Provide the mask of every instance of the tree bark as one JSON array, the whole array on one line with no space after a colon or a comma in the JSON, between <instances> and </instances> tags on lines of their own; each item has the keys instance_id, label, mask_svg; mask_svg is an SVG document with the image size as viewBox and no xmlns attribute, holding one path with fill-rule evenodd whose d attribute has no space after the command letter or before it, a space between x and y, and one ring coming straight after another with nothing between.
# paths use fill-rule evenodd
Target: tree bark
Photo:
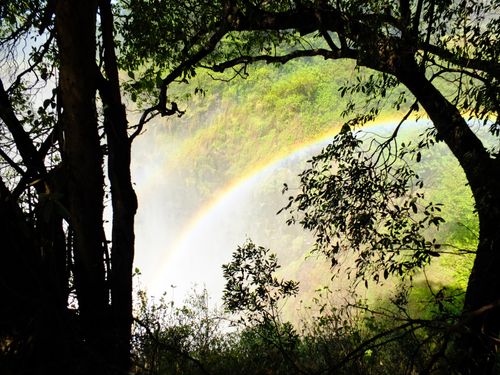
<instances>
[{"instance_id":1,"label":"tree bark","mask_svg":"<svg viewBox=\"0 0 500 375\"><path fill-rule=\"evenodd\" d=\"M78 0L70 1L60 0L56 2L55 17L60 64L59 68L62 105L62 128L64 136L64 146L62 153L67 180L70 223L75 234L74 256L75 260L75 283L79 306L81 330L90 361L86 364L88 368L97 363L108 363L109 339L108 335L109 293L105 280L104 256L103 245L105 239L103 227L103 211L104 179L102 169L102 153L99 139L95 100L97 84L95 57L96 57L96 24L97 0Z\"/></svg>"},{"instance_id":2,"label":"tree bark","mask_svg":"<svg viewBox=\"0 0 500 375\"><path fill-rule=\"evenodd\" d=\"M112 319L114 335L114 349L115 362L121 369L128 370L130 363L132 312L132 273L134 254L134 219L137 208L137 199L131 181L130 167L131 159L131 143L128 137L127 130L128 125L124 106L121 101L117 62L113 37L113 17L109 0L101 0L99 4L102 24L104 52L104 68L107 80L102 80L100 93L105 107L105 128L108 144L108 174L111 185L113 216L111 264L111 281Z\"/></svg>"},{"instance_id":3,"label":"tree bark","mask_svg":"<svg viewBox=\"0 0 500 375\"><path fill-rule=\"evenodd\" d=\"M472 271L469 278L465 299L464 310L464 318L466 331L463 336L468 344L464 348L464 358L470 358L467 368L469 374L495 374L495 364L498 348L500 329L500 225L500 184L498 178L491 178L491 176L500 176L500 169L492 167L484 177L484 186L473 189L473 193L476 203L479 219L479 242Z\"/></svg>"},{"instance_id":4,"label":"tree bark","mask_svg":"<svg viewBox=\"0 0 500 375\"><path fill-rule=\"evenodd\" d=\"M479 139L472 131L457 109L430 83L414 61L408 61L402 64L397 76L415 96L429 115L437 131L437 136L446 143L463 168L472 191L479 218L479 242L473 267L468 283L462 317L464 324L457 346L460 363L460 370L465 374L493 374L498 347L498 339L500 331L500 204L500 165L498 160L491 157Z\"/></svg>"}]
</instances>

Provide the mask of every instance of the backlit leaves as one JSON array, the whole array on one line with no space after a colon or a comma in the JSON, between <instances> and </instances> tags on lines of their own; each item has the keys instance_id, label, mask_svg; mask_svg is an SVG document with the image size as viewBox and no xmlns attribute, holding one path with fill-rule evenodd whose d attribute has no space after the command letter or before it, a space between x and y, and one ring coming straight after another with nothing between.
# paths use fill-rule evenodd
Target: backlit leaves
<instances>
[{"instance_id":1,"label":"backlit leaves","mask_svg":"<svg viewBox=\"0 0 500 375\"><path fill-rule=\"evenodd\" d=\"M386 278L390 275L405 276L410 275L414 269L422 266L429 262L432 256L438 255L436 251L438 247L432 240L427 240L425 234L431 228L437 228L444 220L439 216L440 206L425 201L421 181L405 160L409 151L403 147L399 152L394 145L377 144L372 140L367 147L359 135L350 131L343 131L320 154L309 161L309 167L300 176L301 180L300 193L290 199L286 209L293 215L287 222L299 221L304 228L313 232L316 237L315 250L322 252L328 256L333 266L337 265L343 253L353 260L356 279L366 281L370 279L378 282L381 274Z\"/></svg>"},{"instance_id":2,"label":"backlit leaves","mask_svg":"<svg viewBox=\"0 0 500 375\"><path fill-rule=\"evenodd\" d=\"M223 298L224 304L229 311L234 312L246 312L250 315L255 313L259 315L264 315L264 320L269 319L276 315L276 310L280 301L281 303L286 297L298 294L298 283L294 281L280 280L275 276L275 272L279 267L276 256L267 249L249 241L242 246L238 246L237 250L233 254L232 260L230 263L223 265L223 274L226 281Z\"/></svg>"}]
</instances>

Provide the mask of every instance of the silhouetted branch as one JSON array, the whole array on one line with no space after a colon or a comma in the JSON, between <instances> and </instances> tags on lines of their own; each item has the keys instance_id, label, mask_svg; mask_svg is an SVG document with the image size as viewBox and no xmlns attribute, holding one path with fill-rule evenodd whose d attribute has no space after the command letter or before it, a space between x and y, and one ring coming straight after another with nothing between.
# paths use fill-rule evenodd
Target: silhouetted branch
<instances>
[{"instance_id":1,"label":"silhouetted branch","mask_svg":"<svg viewBox=\"0 0 500 375\"><path fill-rule=\"evenodd\" d=\"M217 72L222 72L229 68L243 64L249 64L262 61L268 64L276 63L279 64L284 64L296 58L320 56L326 59L356 58L356 51L352 50L343 50L337 49L333 51L319 48L321 49L301 50L294 51L288 54L276 56L267 55L249 56L241 56L224 62L219 64L211 65L201 65L201 67Z\"/></svg>"},{"instance_id":2,"label":"silhouetted branch","mask_svg":"<svg viewBox=\"0 0 500 375\"><path fill-rule=\"evenodd\" d=\"M13 137L18 150L25 164L29 170L35 171L41 174L45 173L45 167L42 158L37 151L30 137L23 127L21 122L16 115L8 94L4 88L2 81L0 79L0 117L3 121Z\"/></svg>"},{"instance_id":3,"label":"silhouetted branch","mask_svg":"<svg viewBox=\"0 0 500 375\"><path fill-rule=\"evenodd\" d=\"M21 82L22 77L27 74L31 72L36 68L39 63L41 63L44 57L48 51L52 42L54 39L54 32L51 32L46 42L42 45L41 50L38 54L35 55L35 59L32 62L30 61L29 67L17 75L15 80L9 87L6 91L10 94Z\"/></svg>"}]
</instances>

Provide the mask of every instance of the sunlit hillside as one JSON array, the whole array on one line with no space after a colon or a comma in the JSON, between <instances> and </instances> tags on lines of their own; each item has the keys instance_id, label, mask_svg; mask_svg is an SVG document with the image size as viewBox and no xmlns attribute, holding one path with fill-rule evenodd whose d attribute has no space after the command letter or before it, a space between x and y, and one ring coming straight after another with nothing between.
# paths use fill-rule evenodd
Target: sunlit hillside
<instances>
[{"instance_id":1,"label":"sunlit hillside","mask_svg":"<svg viewBox=\"0 0 500 375\"><path fill-rule=\"evenodd\" d=\"M231 252L248 238L276 252L282 265L281 275L300 281L301 294L286 309L288 316L305 304L310 304L317 291L326 285L339 289L346 280L331 284L332 273L328 261L320 254L309 254L314 238L297 224L290 227L285 224L287 213L275 214L286 204L287 198L280 193L285 182L293 188L299 187L297 175L306 167L306 160L319 151L338 130L343 122L342 112L349 101L363 106L363 97L352 94L341 97L339 91L352 77L355 67L347 63L326 63L321 60L303 60L280 67L264 65L252 69L246 79L238 77L225 82L200 73L191 86L182 85L178 87L179 104L186 112L182 118L170 118L151 124L135 145L137 185L141 201L138 219L138 266L143 272L145 285L157 294L166 290L179 302L191 286L192 278L187 286L182 274L199 274L198 288L202 287L206 278L221 279L220 265L229 259ZM477 235L477 225L468 188L461 170L443 144L437 144L425 152L421 162L414 167L425 179L427 200L444 203L443 216L446 222L435 235L441 242L468 249L474 248ZM415 298L425 299L430 285L437 291L444 287L464 291L471 257L441 256L426 273L415 276ZM386 99L379 123L393 123L387 128L366 128L375 134L386 135L403 116L405 105L398 111L389 104L400 93L396 91ZM426 128L424 120L417 127L412 119L404 128L405 138L423 133ZM201 230L203 219L218 227L223 226L227 228L220 238L211 240L214 230ZM202 272L194 266L192 255L187 255L183 264L180 260L183 251L207 258ZM174 271L165 265L176 261L176 277L169 278L167 274ZM375 290L361 293L369 299L380 294ZM203 88L203 94L187 95L194 88ZM232 190L233 204L223 202ZM260 176L258 182L244 182L255 176ZM247 190L234 193L247 183ZM216 292L214 298L219 304L220 293ZM299 158L295 152L307 149Z\"/></svg>"}]
</instances>

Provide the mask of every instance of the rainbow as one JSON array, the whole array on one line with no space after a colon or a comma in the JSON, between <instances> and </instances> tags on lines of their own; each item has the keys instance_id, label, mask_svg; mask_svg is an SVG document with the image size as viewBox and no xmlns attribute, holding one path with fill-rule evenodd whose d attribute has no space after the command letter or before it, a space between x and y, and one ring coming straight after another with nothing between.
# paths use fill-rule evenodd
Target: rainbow
<instances>
[{"instance_id":1,"label":"rainbow","mask_svg":"<svg viewBox=\"0 0 500 375\"><path fill-rule=\"evenodd\" d=\"M243 176L231 182L197 212L179 234L171 250L166 253L158 262L158 272L152 280L149 291L153 295L159 295L166 290L166 287L184 279L188 273L199 276L211 272L207 268L209 263L215 262L215 258L220 258L217 254L197 253L196 260L201 256L204 260L201 266L196 266L192 255L193 247L201 247L205 249L207 238L211 233L204 233L203 229L212 224L217 213L221 214L224 210L238 203L238 198L247 193L260 181L271 173L283 163L295 159L304 161L309 158L312 152L326 146L338 132L338 126L312 140L297 145L292 152L279 154L271 159L256 166ZM397 125L397 119L390 118L368 125L372 127L388 127ZM221 259L218 267L228 259ZM217 296L217 292L213 292L207 287L211 293ZM220 284L214 287L219 288Z\"/></svg>"}]
</instances>

